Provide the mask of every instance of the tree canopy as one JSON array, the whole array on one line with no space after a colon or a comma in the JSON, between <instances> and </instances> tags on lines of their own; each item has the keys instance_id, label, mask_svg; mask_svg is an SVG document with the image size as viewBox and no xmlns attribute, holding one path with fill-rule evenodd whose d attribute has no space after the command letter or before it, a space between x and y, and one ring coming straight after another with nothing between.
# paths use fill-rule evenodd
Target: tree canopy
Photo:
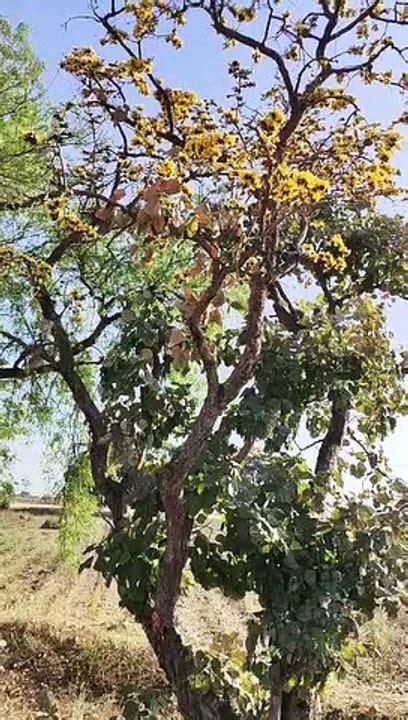
<instances>
[{"instance_id":1,"label":"tree canopy","mask_svg":"<svg viewBox=\"0 0 408 720\"><path fill-rule=\"evenodd\" d=\"M112 530L96 550L96 567L117 583L122 603L141 621L185 718L277 718L285 697L323 681L351 624L354 610L370 614L379 601L395 608L400 566L395 508L401 487L390 478L380 444L405 406L400 359L393 350L385 324L386 301L406 294L407 223L377 213L378 198L403 198L392 157L403 141L399 131L407 115L390 116L388 125L367 121L359 99L359 84L385 84L391 94L406 89L405 50L397 44L398 27L406 22L386 2L315 1L303 15L284 2L165 2L150 0L123 4L114 0L92 11L101 31L101 49L74 48L62 65L80 81L80 98L55 112L41 150L49 160L49 180L30 195L28 215L14 210L15 199L6 200L8 222L0 244L2 381L7 404L5 422L28 407L45 418L53 401L59 422L71 430L76 469L85 468L89 487L89 460L96 493L112 512ZM205 587L217 586L232 597L255 591L260 606L251 621L244 661L233 676L218 652L203 655L184 645L175 623L175 611L185 568ZM237 59L227 60L230 86L222 103L188 89L171 87L156 74L153 47L179 53L192 14L207 20L227 49L238 47ZM366 490L359 503L346 498L343 482L350 473L365 480ZM317 451L313 468L300 445L306 434Z\"/></svg>"},{"instance_id":2,"label":"tree canopy","mask_svg":"<svg viewBox=\"0 0 408 720\"><path fill-rule=\"evenodd\" d=\"M46 103L40 81L43 66L36 58L29 43L27 26L20 25L14 30L5 19L0 17L0 172L1 207L8 208L13 201L22 204L34 193L45 177L47 168L41 147L46 131Z\"/></svg>"}]
</instances>

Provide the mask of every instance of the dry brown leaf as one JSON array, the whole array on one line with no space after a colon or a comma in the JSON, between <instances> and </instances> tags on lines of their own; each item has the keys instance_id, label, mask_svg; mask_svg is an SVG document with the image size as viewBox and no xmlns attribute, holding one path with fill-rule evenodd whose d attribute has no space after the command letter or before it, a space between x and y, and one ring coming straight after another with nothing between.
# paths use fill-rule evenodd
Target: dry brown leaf
<instances>
[{"instance_id":1,"label":"dry brown leaf","mask_svg":"<svg viewBox=\"0 0 408 720\"><path fill-rule=\"evenodd\" d=\"M142 229L148 229L150 226L151 222L151 218L148 212L143 208L141 208L138 213L137 216L137 221L136 219L138 226Z\"/></svg>"},{"instance_id":2,"label":"dry brown leaf","mask_svg":"<svg viewBox=\"0 0 408 720\"><path fill-rule=\"evenodd\" d=\"M151 226L154 231L156 234L160 234L163 230L165 225L165 222L163 217L160 213L156 213L151 219Z\"/></svg>"},{"instance_id":3,"label":"dry brown leaf","mask_svg":"<svg viewBox=\"0 0 408 720\"><path fill-rule=\"evenodd\" d=\"M198 219L199 223L203 228L207 228L211 227L212 223L212 217L204 204L201 204L196 207L195 211L195 215Z\"/></svg>"},{"instance_id":4,"label":"dry brown leaf","mask_svg":"<svg viewBox=\"0 0 408 720\"><path fill-rule=\"evenodd\" d=\"M184 335L182 331L178 328L172 328L170 335L169 341L169 345L172 349L175 346L179 345L183 342L184 338Z\"/></svg>"},{"instance_id":5,"label":"dry brown leaf","mask_svg":"<svg viewBox=\"0 0 408 720\"><path fill-rule=\"evenodd\" d=\"M172 350L172 355L175 366L179 369L184 369L189 363L191 358L191 354L189 348L183 348L180 346L175 346Z\"/></svg>"},{"instance_id":6,"label":"dry brown leaf","mask_svg":"<svg viewBox=\"0 0 408 720\"><path fill-rule=\"evenodd\" d=\"M184 299L187 304L193 304L197 302L197 298L189 287L185 286L184 288L183 286L183 291Z\"/></svg>"},{"instance_id":7,"label":"dry brown leaf","mask_svg":"<svg viewBox=\"0 0 408 720\"><path fill-rule=\"evenodd\" d=\"M106 206L107 207L97 209L95 212L95 217L100 220L104 222L108 222L112 217L113 213L113 208Z\"/></svg>"},{"instance_id":8,"label":"dry brown leaf","mask_svg":"<svg viewBox=\"0 0 408 720\"><path fill-rule=\"evenodd\" d=\"M194 278L201 274L203 270L204 264L202 258L199 258L194 265L190 268L186 269L185 274L185 275L189 277Z\"/></svg>"},{"instance_id":9,"label":"dry brown leaf","mask_svg":"<svg viewBox=\"0 0 408 720\"><path fill-rule=\"evenodd\" d=\"M154 253L154 248L151 246L149 246L144 255L142 259L142 264L143 266L147 266L151 264L153 259Z\"/></svg>"},{"instance_id":10,"label":"dry brown leaf","mask_svg":"<svg viewBox=\"0 0 408 720\"><path fill-rule=\"evenodd\" d=\"M213 323L218 325L222 325L222 317L220 311L216 308L210 312L209 317L209 323Z\"/></svg>"},{"instance_id":11,"label":"dry brown leaf","mask_svg":"<svg viewBox=\"0 0 408 720\"><path fill-rule=\"evenodd\" d=\"M157 190L157 192L172 195L170 194L175 194L180 192L181 188L180 182L176 179L163 179L154 184L154 186Z\"/></svg>"},{"instance_id":12,"label":"dry brown leaf","mask_svg":"<svg viewBox=\"0 0 408 720\"><path fill-rule=\"evenodd\" d=\"M118 202L126 195L126 191L118 188L112 193L111 198L110 198L112 202Z\"/></svg>"}]
</instances>

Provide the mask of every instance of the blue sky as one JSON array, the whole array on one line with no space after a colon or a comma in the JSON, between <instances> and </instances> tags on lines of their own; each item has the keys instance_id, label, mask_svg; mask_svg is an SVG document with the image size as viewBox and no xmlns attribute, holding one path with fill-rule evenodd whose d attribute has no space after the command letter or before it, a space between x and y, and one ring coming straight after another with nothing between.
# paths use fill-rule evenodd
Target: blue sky
<instances>
[{"instance_id":1,"label":"blue sky","mask_svg":"<svg viewBox=\"0 0 408 720\"><path fill-rule=\"evenodd\" d=\"M32 45L45 64L44 82L48 93L53 101L58 102L70 95L75 87L71 78L58 67L62 58L74 45L97 45L100 34L95 22L83 18L89 14L87 0L1 0L1 13L13 24L24 22L30 26ZM177 53L155 56L159 71L167 82L193 88L203 96L212 96L222 93L226 86L225 53L221 47L221 42L211 34L200 16L196 13L192 23L188 22L188 42L183 50ZM43 445L39 437L20 440L15 446L19 460L15 468L15 479L28 478L34 491L42 489L41 472L41 461ZM386 89L376 89L371 86L358 89L369 119L387 121L391 115L395 116L403 104L399 95ZM400 422L396 433L387 442L387 450L395 471L401 476L408 477L408 418ZM389 326L397 346L408 347L408 332L407 303L398 302L389 310ZM408 185L408 164L406 151L399 153L398 162L404 181ZM291 2L294 9L310 4L310 0ZM234 51L229 51L230 57L234 58ZM169 57L173 59L170 67L168 63Z\"/></svg>"}]
</instances>

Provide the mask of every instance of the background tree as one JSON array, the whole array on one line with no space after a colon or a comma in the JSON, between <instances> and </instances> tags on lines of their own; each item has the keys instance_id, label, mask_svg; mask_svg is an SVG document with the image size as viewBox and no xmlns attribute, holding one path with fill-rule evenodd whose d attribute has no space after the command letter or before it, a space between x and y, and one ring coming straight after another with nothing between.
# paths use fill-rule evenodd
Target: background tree
<instances>
[{"instance_id":1,"label":"background tree","mask_svg":"<svg viewBox=\"0 0 408 720\"><path fill-rule=\"evenodd\" d=\"M391 158L402 141L395 126L405 118L391 118L388 128L366 120L348 85L350 79L406 87L406 77L384 69L387 56L395 55L395 65L405 58L393 28L400 22L384 3L315 2L305 15L291 16L284 3L142 2L122 5L112 0L105 15L93 12L104 33L105 58L91 48L74 49L63 63L82 83L81 119L71 113L70 130L81 127L81 142L67 152L59 135L43 218L0 247L6 318L0 378L14 382L11 406L28 385L31 405L41 407L45 392L81 413L89 428L92 478L99 496L111 509L112 531L97 551L96 567L117 582L122 602L141 623L176 694L182 715L191 719L278 716L284 690L319 681L331 665L332 654L348 629L352 608L368 611L386 594L392 600L398 573L389 582L387 544L393 543L394 527L376 510L390 509L389 498L378 491L387 480L379 444L404 406L399 367L384 328L383 291L398 295L405 281L394 248L406 249L406 228L400 221L372 220L375 199L400 195ZM220 686L211 664L184 645L174 622L183 571L190 556L192 572L205 586L216 583L231 595L255 589L261 607L246 659L251 692L238 690L224 672ZM229 63L231 90L222 106L189 90L168 87L156 74L148 49L152 37L178 49L183 45L177 29L199 10L228 46L239 44L242 58ZM338 505L342 480L349 469L376 482L375 493L360 510ZM301 424L305 422L318 447L315 468L306 470L296 450ZM298 592L314 616L296 624L296 643L288 629L298 612ZM204 527L221 512L220 534L209 542ZM271 83L262 94L256 93L259 60ZM258 466L245 463L253 446L266 452ZM84 449L83 429L77 421L75 444L79 460ZM382 245L380 237L393 226L392 242ZM250 488L251 510L241 493ZM62 111L56 120L63 129L67 119ZM274 610L279 588L284 600ZM265 581L271 571L278 584Z\"/></svg>"},{"instance_id":2,"label":"background tree","mask_svg":"<svg viewBox=\"0 0 408 720\"><path fill-rule=\"evenodd\" d=\"M47 176L47 166L44 142L47 132L47 120L46 103L40 80L43 67L34 54L29 43L27 27L21 24L14 30L5 19L0 17L0 173L1 208L7 208L14 203L25 205L36 192Z\"/></svg>"}]
</instances>

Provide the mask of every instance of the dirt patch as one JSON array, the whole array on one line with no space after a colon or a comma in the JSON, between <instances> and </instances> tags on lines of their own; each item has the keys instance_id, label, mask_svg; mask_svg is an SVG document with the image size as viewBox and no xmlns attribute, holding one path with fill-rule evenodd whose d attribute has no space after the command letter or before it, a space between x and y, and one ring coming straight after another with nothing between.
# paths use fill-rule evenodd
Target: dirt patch
<instances>
[{"instance_id":1,"label":"dirt patch","mask_svg":"<svg viewBox=\"0 0 408 720\"><path fill-rule=\"evenodd\" d=\"M77 687L85 686L94 697L116 692L120 695L135 687L152 689L164 686L164 679L149 648L141 648L137 651L105 641L88 638L81 639L54 633L50 627L43 625L36 626L20 623L3 624L0 627L0 637L6 644L3 653L3 665L5 670L19 671L32 684L45 685L55 694L71 686Z\"/></svg>"},{"instance_id":2,"label":"dirt patch","mask_svg":"<svg viewBox=\"0 0 408 720\"><path fill-rule=\"evenodd\" d=\"M64 636L45 625L36 625L20 623L3 623L0 627L0 692L1 704L9 707L10 714L3 718L9 720L17 720L21 717L27 720L32 717L66 718L97 718L103 720L105 711L110 713L107 718L119 718L120 709L128 696L135 691L145 693L147 697L160 691L167 693L165 680L149 648L133 649L96 638ZM91 714L97 709L100 714ZM20 708L16 714L15 707Z\"/></svg>"}]
</instances>

